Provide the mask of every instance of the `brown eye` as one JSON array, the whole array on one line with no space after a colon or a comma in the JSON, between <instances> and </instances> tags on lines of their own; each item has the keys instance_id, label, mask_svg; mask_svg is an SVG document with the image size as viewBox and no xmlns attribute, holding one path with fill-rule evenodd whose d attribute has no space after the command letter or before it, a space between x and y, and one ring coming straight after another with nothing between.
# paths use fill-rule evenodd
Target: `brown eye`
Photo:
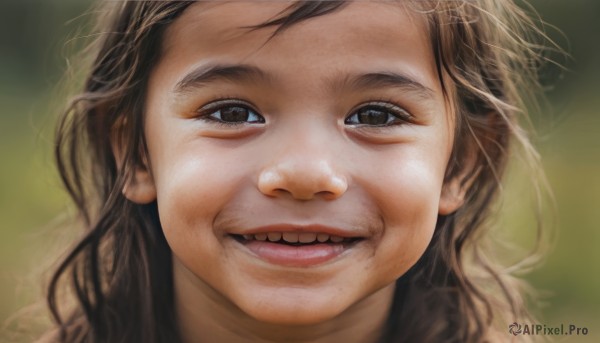
<instances>
[{"instance_id":1,"label":"brown eye","mask_svg":"<svg viewBox=\"0 0 600 343\"><path fill-rule=\"evenodd\" d=\"M246 122L251 116L251 111L246 108L235 106L224 108L216 112L220 114L220 118L217 118L222 121L229 122Z\"/></svg>"},{"instance_id":2,"label":"brown eye","mask_svg":"<svg viewBox=\"0 0 600 343\"><path fill-rule=\"evenodd\" d=\"M410 115L405 111L397 106L385 103L380 105L369 105L361 108L345 119L345 124L353 125L376 126L384 126L397 124L407 122Z\"/></svg>"},{"instance_id":3,"label":"brown eye","mask_svg":"<svg viewBox=\"0 0 600 343\"><path fill-rule=\"evenodd\" d=\"M376 125L383 125L387 123L389 119L389 113L382 111L378 109L365 108L358 111L357 114L359 124Z\"/></svg>"},{"instance_id":4,"label":"brown eye","mask_svg":"<svg viewBox=\"0 0 600 343\"><path fill-rule=\"evenodd\" d=\"M220 101L210 105L200 111L205 113L201 117L205 119L227 124L264 123L265 119L255 111L248 106L242 104L234 103L227 101Z\"/></svg>"}]
</instances>

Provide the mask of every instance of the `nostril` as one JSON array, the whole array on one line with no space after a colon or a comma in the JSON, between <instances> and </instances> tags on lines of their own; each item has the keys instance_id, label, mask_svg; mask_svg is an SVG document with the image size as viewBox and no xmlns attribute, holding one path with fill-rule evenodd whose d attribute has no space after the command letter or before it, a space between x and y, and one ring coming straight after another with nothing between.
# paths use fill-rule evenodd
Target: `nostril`
<instances>
[{"instance_id":1,"label":"nostril","mask_svg":"<svg viewBox=\"0 0 600 343\"><path fill-rule=\"evenodd\" d=\"M259 176L257 185L260 192L270 197L281 196L291 196L297 200L310 200L316 197L331 200L339 197L346 191L348 186L346 178L334 171L328 163L322 161L318 163L284 163L273 166L262 171Z\"/></svg>"},{"instance_id":2,"label":"nostril","mask_svg":"<svg viewBox=\"0 0 600 343\"><path fill-rule=\"evenodd\" d=\"M317 193L316 196L325 200L333 200L339 197L340 196L335 193L330 191L321 191Z\"/></svg>"},{"instance_id":3,"label":"nostril","mask_svg":"<svg viewBox=\"0 0 600 343\"><path fill-rule=\"evenodd\" d=\"M268 170L260 173L258 180L258 184L257 185L260 192L266 195L271 196L275 196L282 191L284 191L284 189L280 187L283 181L280 174L270 170Z\"/></svg>"}]
</instances>

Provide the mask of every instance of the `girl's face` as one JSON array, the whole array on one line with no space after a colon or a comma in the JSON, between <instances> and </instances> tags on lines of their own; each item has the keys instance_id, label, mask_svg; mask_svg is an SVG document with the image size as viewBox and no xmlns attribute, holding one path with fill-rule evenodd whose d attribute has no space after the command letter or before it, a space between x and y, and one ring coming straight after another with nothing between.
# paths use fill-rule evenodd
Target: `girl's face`
<instances>
[{"instance_id":1,"label":"girl's face","mask_svg":"<svg viewBox=\"0 0 600 343\"><path fill-rule=\"evenodd\" d=\"M406 272L422 255L432 236L438 214L452 212L460 201L442 195L444 174L453 142L453 116L443 96L424 20L396 3L355 2L338 11L300 22L269 40L275 27L251 31L243 28L273 19L289 2L214 2L194 4L166 30L162 57L151 74L147 97L145 131L149 154L149 174L140 169L126 194L133 201L144 202L157 199L162 229L173 252L176 294L192 307L196 298L209 298L264 322L287 324L311 324L334 318L347 310L378 298L389 302L394 281Z\"/></svg>"}]
</instances>

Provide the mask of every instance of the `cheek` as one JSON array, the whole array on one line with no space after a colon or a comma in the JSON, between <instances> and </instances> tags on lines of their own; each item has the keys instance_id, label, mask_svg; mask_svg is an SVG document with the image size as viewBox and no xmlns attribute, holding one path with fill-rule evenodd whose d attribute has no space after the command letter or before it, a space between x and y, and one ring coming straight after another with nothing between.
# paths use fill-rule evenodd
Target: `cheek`
<instances>
[{"instance_id":1,"label":"cheek","mask_svg":"<svg viewBox=\"0 0 600 343\"><path fill-rule=\"evenodd\" d=\"M404 156L401 158L393 158L381 159L389 162L374 164L378 166L377 171L377 181L372 180L364 183L368 191L376 202L383 220L385 229L380 238L376 252L378 263L376 267L398 277L404 273L421 257L429 243L434 231L438 215L438 210L444 167L435 159L411 158Z\"/></svg>"},{"instance_id":2,"label":"cheek","mask_svg":"<svg viewBox=\"0 0 600 343\"><path fill-rule=\"evenodd\" d=\"M225 206L235 192L239 189L238 185L246 172L242 166L238 165L234 169L231 163L231 159L205 150L186 153L172 154L161 163L164 167L156 180L159 216L165 236L175 255L185 261L219 253L219 240L213 229L213 220L221 209Z\"/></svg>"}]
</instances>

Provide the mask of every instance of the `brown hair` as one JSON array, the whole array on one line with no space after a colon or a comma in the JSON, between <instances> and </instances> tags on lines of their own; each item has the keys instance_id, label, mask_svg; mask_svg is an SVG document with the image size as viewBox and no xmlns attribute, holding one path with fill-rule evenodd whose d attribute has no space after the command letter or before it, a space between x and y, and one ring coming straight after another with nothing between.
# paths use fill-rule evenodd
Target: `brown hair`
<instances>
[{"instance_id":1,"label":"brown hair","mask_svg":"<svg viewBox=\"0 0 600 343\"><path fill-rule=\"evenodd\" d=\"M95 58L83 89L60 118L56 139L56 158L63 182L78 208L86 228L86 234L73 248L55 271L48 288L48 305L60 331L60 340L64 342L180 342L174 317L171 255L159 222L156 203L141 205L130 202L122 195L122 189L132 176L132 171L145 160L146 150L143 131L145 92L149 73L160 58L163 32L193 2L175 1L127 1L107 4L110 12L100 26L101 35L93 44ZM492 202L496 198L512 142L520 143L534 163L536 154L518 123L518 116L526 114L522 93L528 87L537 85L536 64L541 60L532 33L542 37L527 13L510 0L415 1L410 5L427 18L439 76L447 99L457 114L456 137L445 180L459 177L468 186L465 204L453 214L440 216L431 243L417 264L398 280L393 305L381 342L479 342L489 337L495 321L507 324L527 315L519 291L511 288L513 278L485 258L480 248ZM297 1L277 18L251 29L276 26L275 35L300 21L332 12L345 5L345 1ZM76 306L63 316L58 295L62 281L69 281ZM124 149L118 161L110 147L116 144ZM476 156L474 165L463 164L466 155Z\"/></svg>"}]
</instances>

